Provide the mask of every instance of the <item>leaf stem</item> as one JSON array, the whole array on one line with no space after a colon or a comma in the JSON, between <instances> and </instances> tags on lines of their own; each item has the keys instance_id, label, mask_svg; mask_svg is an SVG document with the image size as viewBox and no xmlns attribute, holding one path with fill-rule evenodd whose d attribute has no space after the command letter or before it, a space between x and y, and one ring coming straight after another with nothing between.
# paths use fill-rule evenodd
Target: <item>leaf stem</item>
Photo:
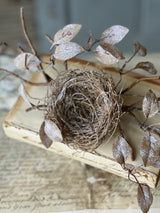
<instances>
[{"instance_id":1,"label":"leaf stem","mask_svg":"<svg viewBox=\"0 0 160 213\"><path fill-rule=\"evenodd\" d=\"M54 40L52 39L51 38L47 33L45 36L50 43L54 43Z\"/></svg>"},{"instance_id":2,"label":"leaf stem","mask_svg":"<svg viewBox=\"0 0 160 213\"><path fill-rule=\"evenodd\" d=\"M122 168L126 171L128 171L128 179L133 182L138 184L142 191L143 193L143 191L142 187L135 174L132 173L134 169L135 168L131 169L130 169L126 167ZM132 176L135 180L135 181L130 178L130 175L132 175Z\"/></svg>"},{"instance_id":3,"label":"leaf stem","mask_svg":"<svg viewBox=\"0 0 160 213\"><path fill-rule=\"evenodd\" d=\"M123 75L128 74L128 73L133 71L134 70L136 69L134 68L132 68L130 69L125 72L121 73L121 75Z\"/></svg>"},{"instance_id":4,"label":"leaf stem","mask_svg":"<svg viewBox=\"0 0 160 213\"><path fill-rule=\"evenodd\" d=\"M139 186L143 194L143 190L141 185L137 178L132 172L131 170L130 172L130 176L131 174L134 178L136 182Z\"/></svg>"},{"instance_id":5,"label":"leaf stem","mask_svg":"<svg viewBox=\"0 0 160 213\"><path fill-rule=\"evenodd\" d=\"M26 112L28 112L32 110L38 109L39 110L44 110L42 109L47 107L47 105L36 105L38 106L35 105L31 107L26 109Z\"/></svg>"},{"instance_id":6,"label":"leaf stem","mask_svg":"<svg viewBox=\"0 0 160 213\"><path fill-rule=\"evenodd\" d=\"M37 56L37 53L32 43L30 38L29 37L26 27L24 17L24 9L22 6L20 9L20 14L22 26L25 37L31 49L33 54L36 56Z\"/></svg>"},{"instance_id":7,"label":"leaf stem","mask_svg":"<svg viewBox=\"0 0 160 213\"><path fill-rule=\"evenodd\" d=\"M84 47L82 47L86 50L84 51L91 52L93 47L93 46L99 42L100 42L101 39L96 39L91 45L88 49Z\"/></svg>"},{"instance_id":8,"label":"leaf stem","mask_svg":"<svg viewBox=\"0 0 160 213\"><path fill-rule=\"evenodd\" d=\"M149 126L145 124L140 122L137 118L134 113L130 112L129 111L129 115L132 116L137 123L141 130L142 129L144 132L149 131L147 132L152 133L158 136L159 138L160 136L160 129L154 126Z\"/></svg>"},{"instance_id":9,"label":"leaf stem","mask_svg":"<svg viewBox=\"0 0 160 213\"><path fill-rule=\"evenodd\" d=\"M134 110L134 109L138 109L137 108L136 106L140 104L142 101L143 100L140 100L130 105L123 105L122 107L122 111L125 112L130 112Z\"/></svg>"},{"instance_id":10,"label":"leaf stem","mask_svg":"<svg viewBox=\"0 0 160 213\"><path fill-rule=\"evenodd\" d=\"M28 34L27 29L25 24L24 13L24 9L22 6L20 9L20 15L22 26L23 31L26 39L30 47L33 54L38 58L39 58L39 57L36 50L35 49ZM51 80L50 76L47 76L49 75L45 73L43 69L42 65L40 62L39 68L42 72L47 82L49 82Z\"/></svg>"},{"instance_id":11,"label":"leaf stem","mask_svg":"<svg viewBox=\"0 0 160 213\"><path fill-rule=\"evenodd\" d=\"M160 80L160 76L155 76L151 77L145 77L138 79L125 89L120 93L123 94L130 90L131 89L139 83L143 81L157 80Z\"/></svg>"},{"instance_id":12,"label":"leaf stem","mask_svg":"<svg viewBox=\"0 0 160 213\"><path fill-rule=\"evenodd\" d=\"M3 69L0 68L0 72L3 72L9 74L7 75L11 75L16 78L20 80L25 83L29 84L33 86L48 86L48 82L44 82L38 83L32 82L25 79L24 79L18 75L7 70Z\"/></svg>"},{"instance_id":13,"label":"leaf stem","mask_svg":"<svg viewBox=\"0 0 160 213\"><path fill-rule=\"evenodd\" d=\"M126 61L125 62L119 70L120 78L118 82L115 87L115 89L118 87L122 80L122 76L123 74L127 74L128 72L132 71L132 69L127 71L124 73L123 72L124 69L129 62L135 57L138 52L138 51L139 50L135 51L133 55Z\"/></svg>"}]
</instances>

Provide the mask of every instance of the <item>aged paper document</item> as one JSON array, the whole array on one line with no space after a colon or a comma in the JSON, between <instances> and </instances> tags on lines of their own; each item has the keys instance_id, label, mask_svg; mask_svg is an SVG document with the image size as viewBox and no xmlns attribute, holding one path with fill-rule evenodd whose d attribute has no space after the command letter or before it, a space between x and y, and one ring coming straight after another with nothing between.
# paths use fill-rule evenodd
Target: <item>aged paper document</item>
<instances>
[{"instance_id":1,"label":"aged paper document","mask_svg":"<svg viewBox=\"0 0 160 213\"><path fill-rule=\"evenodd\" d=\"M98 210L91 211L90 209L127 209L123 212L131 212L131 209L137 209L132 212L141 212L138 209L136 197L137 189L137 185L125 179L101 170L86 165L74 160L63 157L54 153L48 152L37 147L7 138L0 128L0 212L36 212L40 213L74 211L88 209L77 213L89 212L87 213L103 213L107 211L98 212ZM160 182L156 189L152 190L154 197L152 208L160 208ZM7 113L0 112L0 117L1 123Z\"/></svg>"},{"instance_id":2,"label":"aged paper document","mask_svg":"<svg viewBox=\"0 0 160 213\"><path fill-rule=\"evenodd\" d=\"M125 210L123 209L118 209L114 210L116 209L112 210L114 209L102 210L92 210L94 209L89 210L85 210L73 211L68 211L64 213L140 213L140 210L136 209L131 209L129 208ZM158 208L154 209L150 209L150 211L148 212L153 213L159 213L160 211L160 209ZM63 213L65 212L60 212Z\"/></svg>"}]
</instances>

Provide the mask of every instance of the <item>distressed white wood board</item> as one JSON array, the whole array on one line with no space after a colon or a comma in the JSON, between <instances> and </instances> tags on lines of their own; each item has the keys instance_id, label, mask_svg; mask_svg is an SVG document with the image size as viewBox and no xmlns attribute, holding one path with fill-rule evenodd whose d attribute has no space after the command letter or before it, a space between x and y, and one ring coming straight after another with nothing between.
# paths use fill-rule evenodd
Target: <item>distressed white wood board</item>
<instances>
[{"instance_id":1,"label":"distressed white wood board","mask_svg":"<svg viewBox=\"0 0 160 213\"><path fill-rule=\"evenodd\" d=\"M56 153L85 163L109 172L120 176L128 179L128 174L121 167L113 158L112 153L112 144L114 137L109 142L104 142L96 151L103 156L100 156L79 150L75 150L62 143L54 142L50 148L46 149L42 144L40 140L38 132L41 124L43 120L43 113L39 111L35 111L25 112L28 106L20 96L16 103L11 110L4 121L3 126L6 135L12 138L37 146L46 150L51 151ZM129 143L133 147L135 160L134 161L128 160L127 162L130 167L141 164L142 162L139 153L139 145L144 135L143 133L134 123L128 116L123 116L121 123ZM148 184L150 187L154 188L156 185L158 179L159 171L158 169L151 167L145 168L139 168L136 173L137 178L140 182ZM113 78L115 82L119 80L119 76L117 72L114 68L105 68L101 65L94 63L89 64L85 60L73 59L68 64L68 68L75 68L79 67L82 68L87 67L87 69L105 69ZM130 93L144 95L146 91L150 88L158 95L160 96L159 88L160 84L157 82L143 82L132 89ZM27 85L27 90L32 97L42 98L45 97L46 91L46 87L35 87ZM122 83L120 87L125 87L136 79L140 77L140 76L136 74L128 75ZM44 78L41 73L37 73L32 77L32 81L37 82L43 82ZM134 96L127 98L123 102L130 104L134 102ZM57 69L60 71L64 69L64 65L58 61L56 64ZM55 72L50 68L46 71L55 78ZM157 117L153 119L152 118L151 122L158 122L159 117ZM140 117L144 117L140 115Z\"/></svg>"}]
</instances>

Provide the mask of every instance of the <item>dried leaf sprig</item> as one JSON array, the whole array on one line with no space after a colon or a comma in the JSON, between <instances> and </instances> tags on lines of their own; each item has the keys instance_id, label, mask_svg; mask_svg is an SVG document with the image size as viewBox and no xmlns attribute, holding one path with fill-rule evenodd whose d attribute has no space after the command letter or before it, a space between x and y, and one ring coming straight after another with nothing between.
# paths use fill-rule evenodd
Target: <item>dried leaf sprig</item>
<instances>
[{"instance_id":1,"label":"dried leaf sprig","mask_svg":"<svg viewBox=\"0 0 160 213\"><path fill-rule=\"evenodd\" d=\"M138 204L141 209L143 213L147 213L153 201L153 197L151 193L150 187L146 184L140 183L137 178L136 175L136 166L131 169L126 166L126 161L130 156L131 160L133 156L133 151L132 149L126 140L122 136L118 136L114 142L113 145L113 155L115 159L122 167L127 173L128 171L128 179L132 181L134 181L130 179L130 176L132 176L134 180L138 185L137 194L137 198ZM160 146L159 148L158 150L157 147L159 145L152 135L150 138L146 137L144 139L140 149L140 154L143 160L144 164L144 166L148 165L155 166L155 157L157 161L159 163L157 159L159 156L158 151L160 151ZM148 148L150 144L152 148ZM153 144L149 143L152 141Z\"/></svg>"},{"instance_id":2,"label":"dried leaf sprig","mask_svg":"<svg viewBox=\"0 0 160 213\"><path fill-rule=\"evenodd\" d=\"M16 48L20 53L14 60L14 63L16 67L18 70L33 69L35 68L37 70L43 72L44 75L47 82L48 82L51 80L49 76L45 73L42 67L41 61L32 43L27 31L25 23L24 15L24 11L23 7L21 8L20 9L20 15L23 31L26 39L31 49L32 53L25 53L22 47L20 47ZM24 83L27 83L36 86L46 86L49 84L44 82L42 83L37 83L31 82L23 78L16 74L4 69L0 69L0 71L8 74L20 80ZM4 45L8 47L8 44L5 42L1 42L1 45ZM13 47L12 47L10 48L15 50L16 49Z\"/></svg>"},{"instance_id":3,"label":"dried leaf sprig","mask_svg":"<svg viewBox=\"0 0 160 213\"><path fill-rule=\"evenodd\" d=\"M160 144L158 139L152 135L160 136L160 128L155 125L147 125L148 120L159 113L159 103L160 99L150 88L142 98L129 106L123 105L123 98L131 89L142 81L155 80L160 80L160 76L142 77L138 79L123 90L119 89L122 79L129 73L135 70L140 69L145 71L152 75L157 74L157 70L151 62L147 61L140 61L132 68L128 70L126 68L130 61L136 56L146 56L147 52L146 48L138 42L133 43L133 55L123 63L119 70L119 80L116 84L112 78L99 71L95 72L86 69L82 70L67 70L67 64L68 60L84 52L94 52L96 58L102 63L106 65L112 65L125 58L123 54L115 45L121 41L126 36L129 31L126 27L118 25L111 26L104 31L99 39L93 40L91 32L84 48L72 40L79 32L82 26L79 24L70 24L65 26L56 33L52 38L46 34L46 38L51 42L50 53L51 66L58 73L53 63L57 59L64 61L66 69L55 81L46 73L42 65L43 61L40 58L28 34L25 23L23 8L20 11L21 21L24 34L30 48L32 52L25 52L20 46L18 49L20 53L13 61L18 70L30 70L34 69L44 74L46 81L39 83L35 83L25 79L16 74L4 69L0 69L0 71L19 79L21 82L19 89L19 93L29 107L26 111L34 110L35 109L44 111L44 120L41 125L39 133L43 144L47 149L52 145L53 141L66 143L67 145L87 151L93 152L103 141L106 135L111 136L117 128L118 135L113 144L113 157L122 167L128 174L128 178L134 180L138 185L137 197L139 206L144 213L148 212L153 200L150 188L145 184L139 182L136 176L136 172L137 166L131 169L127 167L126 161L130 158L132 161L134 153L126 138L123 130L120 125L121 118L125 113L132 117L136 123L146 134L142 140L140 147L140 155L144 166L152 166L160 169ZM43 102L36 105L31 102L28 94L25 89L25 83L35 86L46 86L50 93ZM144 121L140 121L136 114L137 110L144 115ZM5 42L1 42L0 45L9 48Z\"/></svg>"},{"instance_id":4,"label":"dried leaf sprig","mask_svg":"<svg viewBox=\"0 0 160 213\"><path fill-rule=\"evenodd\" d=\"M85 52L89 52L91 51L95 52L95 55L98 60L103 63L108 65L111 64L117 63L120 59L124 59L124 57L122 53L117 47L113 46L114 44L118 43L125 37L129 30L125 27L118 25L113 26L109 28L103 32L100 39L93 41L92 40L92 36L91 34L85 47L81 47L79 44L70 41L77 35L81 28L81 25L77 24L69 24L55 34L54 39L51 39L47 34L46 37L52 44L50 50L52 50L54 46L55 47L55 51L52 55L51 57L57 59L65 61L70 59L85 51ZM95 44L99 44L94 51L92 49Z\"/></svg>"},{"instance_id":5,"label":"dried leaf sprig","mask_svg":"<svg viewBox=\"0 0 160 213\"><path fill-rule=\"evenodd\" d=\"M133 159L133 151L131 146L130 146L125 138L123 130L122 131L121 126L119 126L119 134L116 138L113 143L113 156L117 162L117 164L118 162L127 173L128 171L128 179L132 181L134 181L130 179L130 176L132 176L134 180L138 185L137 194L137 198L138 204L140 207L143 213L147 213L153 201L153 197L151 193L150 187L147 185L139 182L136 176L136 170L139 166L136 169L136 166L131 169L127 167L126 162L128 158ZM141 144L141 146L140 153L142 157L145 166L146 166L146 162L145 162L150 152L150 155L154 156L153 150L151 150L147 149L146 142L146 140L145 139L143 144ZM152 137L151 140L155 142L155 141ZM155 145L152 146L155 147Z\"/></svg>"}]
</instances>

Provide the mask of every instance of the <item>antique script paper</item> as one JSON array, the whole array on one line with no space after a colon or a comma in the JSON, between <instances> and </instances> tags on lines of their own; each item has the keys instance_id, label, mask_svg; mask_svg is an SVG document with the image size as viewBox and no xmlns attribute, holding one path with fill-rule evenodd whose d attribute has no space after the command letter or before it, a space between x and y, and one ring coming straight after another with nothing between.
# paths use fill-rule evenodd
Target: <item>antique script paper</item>
<instances>
[{"instance_id":1,"label":"antique script paper","mask_svg":"<svg viewBox=\"0 0 160 213\"><path fill-rule=\"evenodd\" d=\"M114 209L104 210L92 210L94 209L89 210L85 210L73 211L68 211L64 213L140 213L141 211L137 209L131 209L129 208L125 210L123 209L118 209L114 210L116 209L112 210ZM160 211L160 209L156 208L156 209L151 208L153 209L150 209L149 213L159 213ZM65 212L60 212L63 213Z\"/></svg>"},{"instance_id":2,"label":"antique script paper","mask_svg":"<svg viewBox=\"0 0 160 213\"><path fill-rule=\"evenodd\" d=\"M89 209L128 209L122 212L131 212L132 208L136 208L135 212L141 212L138 209L136 197L137 189L137 185L128 181L128 180L95 168L87 166L79 162L41 149L28 144L22 143L6 137L0 128L0 212L36 212L40 213L49 212L61 212ZM154 202L151 208L160 208L160 182L156 189L152 190L154 197ZM1 123L7 113L0 112L0 117ZM94 211L91 213L99 213L98 210ZM106 212L108 211L100 211L100 213ZM87 211L82 211L87 213Z\"/></svg>"}]
</instances>

